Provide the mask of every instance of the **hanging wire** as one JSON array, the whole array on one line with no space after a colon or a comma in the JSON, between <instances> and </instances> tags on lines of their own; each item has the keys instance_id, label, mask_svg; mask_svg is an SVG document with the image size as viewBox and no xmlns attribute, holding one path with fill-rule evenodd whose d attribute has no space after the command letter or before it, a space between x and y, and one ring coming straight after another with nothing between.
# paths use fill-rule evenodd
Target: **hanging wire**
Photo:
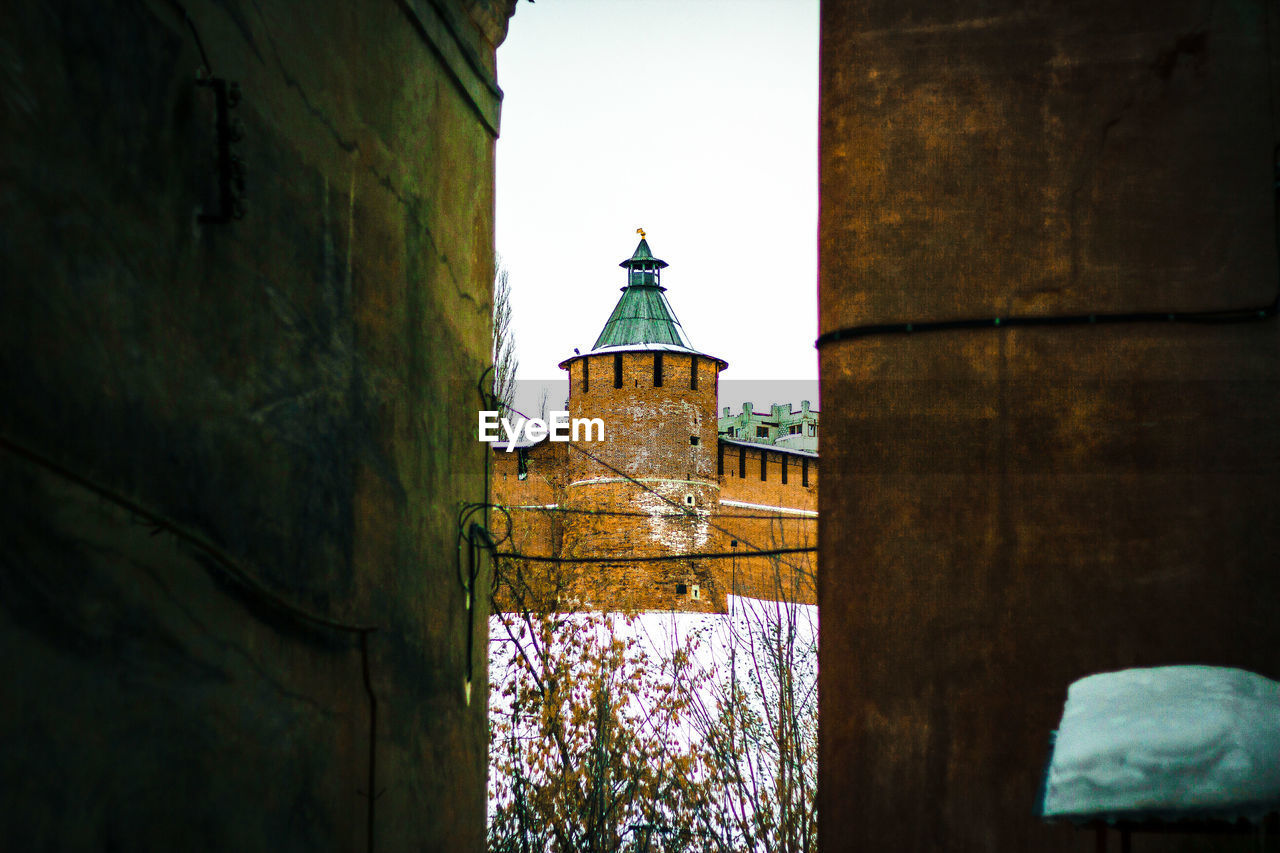
<instances>
[{"instance_id":1,"label":"hanging wire","mask_svg":"<svg viewBox=\"0 0 1280 853\"><path fill-rule=\"evenodd\" d=\"M572 508L556 506L516 506L496 504L488 504L490 508L508 513L508 524L510 512L542 512L554 514L629 517L652 519L701 521L708 517L709 512L705 510L695 515L685 512L660 515L642 511ZM799 521L816 521L818 517L809 510L798 510L794 513L750 514L716 513L714 517L718 519L750 520Z\"/></svg>"},{"instance_id":2,"label":"hanging wire","mask_svg":"<svg viewBox=\"0 0 1280 853\"><path fill-rule=\"evenodd\" d=\"M1035 316L988 317L916 322L894 322L857 325L833 330L820 335L815 342L815 347L821 349L834 343L872 337L920 334L946 331L1121 324L1173 323L1215 325L1247 323L1273 319L1280 310L1280 281L1271 303L1231 308L1190 311L1151 311ZM1280 143L1273 150L1273 193L1276 212L1276 232L1277 252L1280 257ZM1270 52L1270 34L1268 30L1268 57ZM1268 59L1268 84L1270 80L1270 63ZM1268 85L1269 99L1272 86Z\"/></svg>"},{"instance_id":3,"label":"hanging wire","mask_svg":"<svg viewBox=\"0 0 1280 853\"><path fill-rule=\"evenodd\" d=\"M785 549L765 549L749 541L738 532L732 531L709 520L695 510L668 497L616 467L585 448L581 444L570 441L567 445L626 481L653 495L666 504L680 513L672 513L672 517L681 514L704 521L709 527L735 539L751 550L738 556L745 556L796 553ZM503 401L490 397L493 403L505 410L529 420L529 416ZM672 559L701 559L703 555L683 555ZM556 562L585 562L580 559L556 558ZM783 560L784 564L798 571L806 571L801 567ZM647 560L629 557L627 561L643 562ZM599 558L603 562L615 562L615 560Z\"/></svg>"},{"instance_id":4,"label":"hanging wire","mask_svg":"<svg viewBox=\"0 0 1280 853\"><path fill-rule=\"evenodd\" d=\"M819 349L837 342L869 337L977 329L1149 323L1176 323L1229 324L1261 321L1275 317L1280 306L1280 293L1270 304L1228 309L1185 312L1157 312L1100 313L1069 315L996 317L917 322L897 322L861 325L834 330L821 335L814 344Z\"/></svg>"},{"instance_id":5,"label":"hanging wire","mask_svg":"<svg viewBox=\"0 0 1280 853\"><path fill-rule=\"evenodd\" d=\"M212 79L213 75L207 54L195 24L184 6L177 0L169 0L169 4L179 13L190 30L192 36L201 58L203 74Z\"/></svg>"},{"instance_id":6,"label":"hanging wire","mask_svg":"<svg viewBox=\"0 0 1280 853\"><path fill-rule=\"evenodd\" d=\"M608 564L641 563L692 560L707 560L766 557L788 554L815 553L818 548L810 546L759 550L742 553L734 551L726 552L694 552L635 557L562 557L551 555L531 555L518 552L508 552L494 551L493 556L543 563L564 564Z\"/></svg>"}]
</instances>

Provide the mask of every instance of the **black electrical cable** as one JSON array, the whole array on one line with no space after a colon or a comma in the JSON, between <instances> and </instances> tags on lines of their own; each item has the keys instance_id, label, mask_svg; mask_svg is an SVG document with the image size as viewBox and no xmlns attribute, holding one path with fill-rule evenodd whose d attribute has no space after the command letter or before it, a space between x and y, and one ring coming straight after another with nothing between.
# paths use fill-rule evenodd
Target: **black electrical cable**
<instances>
[{"instance_id":1,"label":"black electrical cable","mask_svg":"<svg viewBox=\"0 0 1280 853\"><path fill-rule=\"evenodd\" d=\"M201 58L204 73L209 77L213 76L210 64L204 47L198 31L194 22L184 6L177 0L169 0L170 5L181 14L185 22L189 28Z\"/></svg>"},{"instance_id":2,"label":"black electrical cable","mask_svg":"<svg viewBox=\"0 0 1280 853\"><path fill-rule=\"evenodd\" d=\"M67 468L1 435L0 447L85 489L143 519L153 529L153 534L168 533L200 552L248 591L277 610L302 623L348 633L357 634L376 631L376 626L348 623L312 612L282 598L220 548L138 503Z\"/></svg>"},{"instance_id":3,"label":"black electrical cable","mask_svg":"<svg viewBox=\"0 0 1280 853\"><path fill-rule=\"evenodd\" d=\"M691 517L703 518L689 508L662 494L612 465L574 442L569 442L568 446L576 450L603 467L648 493L652 494L671 507ZM753 550L742 556L769 553L735 532L708 521L708 526L722 533L734 537L745 546ZM528 420L529 416L504 402L495 399L496 403L508 412L516 414ZM804 573L804 568L790 563L785 563L791 568ZM607 558L604 562L610 562Z\"/></svg>"},{"instance_id":4,"label":"black electrical cable","mask_svg":"<svg viewBox=\"0 0 1280 853\"><path fill-rule=\"evenodd\" d=\"M975 329L1149 323L1182 323L1223 324L1261 321L1275 317L1280 306L1280 294L1271 304L1230 309L1186 312L1157 312L1098 313L1070 315L994 317L917 322L897 322L861 325L834 330L823 334L816 340L815 345L819 349L836 342L867 337Z\"/></svg>"},{"instance_id":5,"label":"black electrical cable","mask_svg":"<svg viewBox=\"0 0 1280 853\"><path fill-rule=\"evenodd\" d=\"M505 513L509 520L511 511L540 512L558 514L645 518L650 519L658 518L666 520L686 520L695 521L704 520L710 516L696 515L685 512L656 515L652 513L639 511L571 508L555 506L512 506L496 504L489 504L490 508ZM751 514L716 513L713 518L739 520L815 521L817 516L810 510L796 510L795 513Z\"/></svg>"},{"instance_id":6,"label":"black electrical cable","mask_svg":"<svg viewBox=\"0 0 1280 853\"><path fill-rule=\"evenodd\" d=\"M368 640L369 631L360 633L360 640L363 682L369 706L370 715L367 766L368 805L366 815L366 850L370 853L375 850L375 801L381 792L374 794L377 781L376 765L377 745L376 735L377 725L377 698L372 686L370 673Z\"/></svg>"},{"instance_id":7,"label":"black electrical cable","mask_svg":"<svg viewBox=\"0 0 1280 853\"><path fill-rule=\"evenodd\" d=\"M817 551L817 547L796 547L740 552L735 551L702 553L695 552L637 557L560 557L549 555L531 555L518 552L508 552L496 551L492 552L494 557L516 559L532 562L563 564L599 564L640 563L691 560L750 558L802 553L813 553Z\"/></svg>"}]
</instances>

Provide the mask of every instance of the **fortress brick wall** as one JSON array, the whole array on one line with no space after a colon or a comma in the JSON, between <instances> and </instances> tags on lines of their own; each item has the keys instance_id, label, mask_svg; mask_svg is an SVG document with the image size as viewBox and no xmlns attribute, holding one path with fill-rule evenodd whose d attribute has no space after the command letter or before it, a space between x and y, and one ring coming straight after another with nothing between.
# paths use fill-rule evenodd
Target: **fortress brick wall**
<instances>
[{"instance_id":1,"label":"fortress brick wall","mask_svg":"<svg viewBox=\"0 0 1280 853\"><path fill-rule=\"evenodd\" d=\"M504 445L495 444L491 467L491 487L495 502L510 507L525 507L557 505L563 501L566 469L566 444L557 442L542 442L532 446L507 452Z\"/></svg>"},{"instance_id":2,"label":"fortress brick wall","mask_svg":"<svg viewBox=\"0 0 1280 853\"><path fill-rule=\"evenodd\" d=\"M505 514L496 512L491 513L490 528L500 538L505 537L499 548L524 554L557 556L561 553L564 527L562 514L556 511L564 504L566 461L566 444L543 442L530 447L508 452L501 445L495 445L490 469L492 501L506 510ZM555 564L505 560L498 568L508 574L495 580L495 601L500 608L511 610L526 605L535 610L542 611L555 608L561 585L558 580L562 575Z\"/></svg>"},{"instance_id":3,"label":"fortress brick wall","mask_svg":"<svg viewBox=\"0 0 1280 853\"><path fill-rule=\"evenodd\" d=\"M590 503L571 500L569 510L581 509L563 516L566 530L562 554L566 559L617 556L628 561L615 563L567 563L571 602L576 606L609 609L666 609L723 611L723 594L709 561L688 560L642 560L636 559L714 550L715 532L711 525L712 512L705 504L685 510L671 505L658 496L627 481L598 484L589 491ZM672 490L660 484L644 484L670 499Z\"/></svg>"},{"instance_id":4,"label":"fortress brick wall","mask_svg":"<svg viewBox=\"0 0 1280 853\"><path fill-rule=\"evenodd\" d=\"M724 612L729 592L755 597L815 602L815 562L812 553L753 558L744 555L751 550L816 546L817 456L762 445L724 442L718 438L716 413L719 361L707 355L644 349L573 357L565 363L570 379L569 417L602 419L606 429L604 441L544 442L511 453L496 449L492 467L493 497L512 517L511 551L560 558L565 563L524 563L502 567L509 581L518 576L528 603L545 608L667 609ZM675 554L735 553L745 556L731 559L643 560ZM509 588L498 592L499 607L517 606ZM615 556L626 562L573 562L574 557L596 559ZM661 355L661 385L655 363Z\"/></svg>"},{"instance_id":5,"label":"fortress brick wall","mask_svg":"<svg viewBox=\"0 0 1280 853\"><path fill-rule=\"evenodd\" d=\"M686 353L641 351L585 356L569 361L570 386L569 409L571 418L601 418L606 428L606 441L581 444L586 453L570 455L570 483L619 476L619 470L634 478L679 479L714 484L717 425L715 414L718 369L716 360ZM691 379L696 359L696 383ZM654 385L660 370L662 385Z\"/></svg>"},{"instance_id":6,"label":"fortress brick wall","mask_svg":"<svg viewBox=\"0 0 1280 853\"><path fill-rule=\"evenodd\" d=\"M719 442L717 470L721 487L718 527L731 533L727 550L752 550L817 546L817 457L783 450L764 445L724 441ZM729 591L756 598L793 600L816 604L816 554L809 553L734 559L728 579Z\"/></svg>"},{"instance_id":7,"label":"fortress brick wall","mask_svg":"<svg viewBox=\"0 0 1280 853\"><path fill-rule=\"evenodd\" d=\"M717 469L722 485L721 499L817 512L818 460L816 456L789 452L770 446L720 441Z\"/></svg>"},{"instance_id":8,"label":"fortress brick wall","mask_svg":"<svg viewBox=\"0 0 1280 853\"><path fill-rule=\"evenodd\" d=\"M714 539L710 519L718 503L719 485L715 474L717 361L688 353L643 350L586 356L569 360L570 394L568 408L571 418L600 418L606 429L605 441L576 443L570 451L566 505L569 510L601 510L625 515L566 514L563 556L624 556L631 559L708 550ZM575 565L575 590L584 606L604 606L610 602L639 608L711 610L723 606L723 592L717 589L709 568L692 560Z\"/></svg>"}]
</instances>

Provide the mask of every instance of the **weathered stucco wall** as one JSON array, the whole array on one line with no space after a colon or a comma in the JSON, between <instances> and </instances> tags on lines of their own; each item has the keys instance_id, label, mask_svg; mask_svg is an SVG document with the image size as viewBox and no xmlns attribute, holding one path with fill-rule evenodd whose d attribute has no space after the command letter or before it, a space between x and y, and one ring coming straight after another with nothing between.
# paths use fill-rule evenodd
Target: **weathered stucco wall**
<instances>
[{"instance_id":1,"label":"weathered stucco wall","mask_svg":"<svg viewBox=\"0 0 1280 853\"><path fill-rule=\"evenodd\" d=\"M199 225L195 214L211 200L214 117L210 90L194 85L202 54L177 2L23 4L8 11L0 52L4 107L0 112L0 269L0 659L6 682L0 707L0 838L7 849L356 850L369 842L369 793L377 794L372 828L378 849L482 850L485 841L485 613L478 613L472 702L464 701L469 623L455 561L458 502L483 499L485 448L475 442L476 383L488 359L492 271L493 147L499 102L492 62L514 2L191 3L186 6L213 75L239 82L247 195L243 220ZM363 665L360 634L298 614L372 628Z\"/></svg>"},{"instance_id":2,"label":"weathered stucco wall","mask_svg":"<svg viewBox=\"0 0 1280 853\"><path fill-rule=\"evenodd\" d=\"M1157 324L1008 328L865 337L824 346L821 361L826 436L821 458L821 836L824 850L1087 850L1094 839L1067 827L1046 827L1032 813L1068 683L1087 674L1126 667L1180 663L1230 664L1280 678L1280 625L1274 617L1280 553L1280 325L1275 319L1229 325ZM827 0L822 9L820 309L823 333L854 325L990 317L1216 309L1269 304L1278 290L1272 176L1277 130L1276 10L1266 2L933 3ZM1231 848L1226 840L1160 838L1161 849Z\"/></svg>"}]
</instances>

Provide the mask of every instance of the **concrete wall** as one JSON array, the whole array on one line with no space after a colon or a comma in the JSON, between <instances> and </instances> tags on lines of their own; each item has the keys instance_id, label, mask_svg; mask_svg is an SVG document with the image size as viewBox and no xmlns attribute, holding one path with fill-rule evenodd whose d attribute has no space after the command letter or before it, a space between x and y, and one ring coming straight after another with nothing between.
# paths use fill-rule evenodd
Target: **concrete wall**
<instances>
[{"instance_id":1,"label":"concrete wall","mask_svg":"<svg viewBox=\"0 0 1280 853\"><path fill-rule=\"evenodd\" d=\"M360 850L375 836L377 849L483 850L486 744L484 612L477 613L471 704L464 697L470 624L454 559L457 503L484 496L484 447L475 442L476 383L488 359L492 269L493 149L499 102L493 58L514 2L218 3L192 1L186 6L213 75L239 82L247 195L244 218L221 226L196 222L213 197L214 103L195 82L202 54L177 2L27 4L8 10L0 54L5 106L0 112L0 269L0 657L7 687L0 702L0 836L6 849ZM371 626L366 656L354 626Z\"/></svg>"},{"instance_id":2,"label":"concrete wall","mask_svg":"<svg viewBox=\"0 0 1280 853\"><path fill-rule=\"evenodd\" d=\"M832 344L821 353L825 429L822 462L819 602L822 607L820 805L823 850L1087 850L1094 840L1068 827L1045 827L1032 812L1068 683L1087 674L1127 667L1182 663L1232 665L1280 678L1280 624L1274 617L1280 553L1280 326L1273 320L1229 325L1164 324L1011 328L872 337ZM822 9L820 310L823 333L852 325L1002 316L1217 309L1270 303L1278 289L1272 185L1278 14L1265 2L953 3L827 0ZM1226 841L1161 838L1133 849L1235 849Z\"/></svg>"}]
</instances>

